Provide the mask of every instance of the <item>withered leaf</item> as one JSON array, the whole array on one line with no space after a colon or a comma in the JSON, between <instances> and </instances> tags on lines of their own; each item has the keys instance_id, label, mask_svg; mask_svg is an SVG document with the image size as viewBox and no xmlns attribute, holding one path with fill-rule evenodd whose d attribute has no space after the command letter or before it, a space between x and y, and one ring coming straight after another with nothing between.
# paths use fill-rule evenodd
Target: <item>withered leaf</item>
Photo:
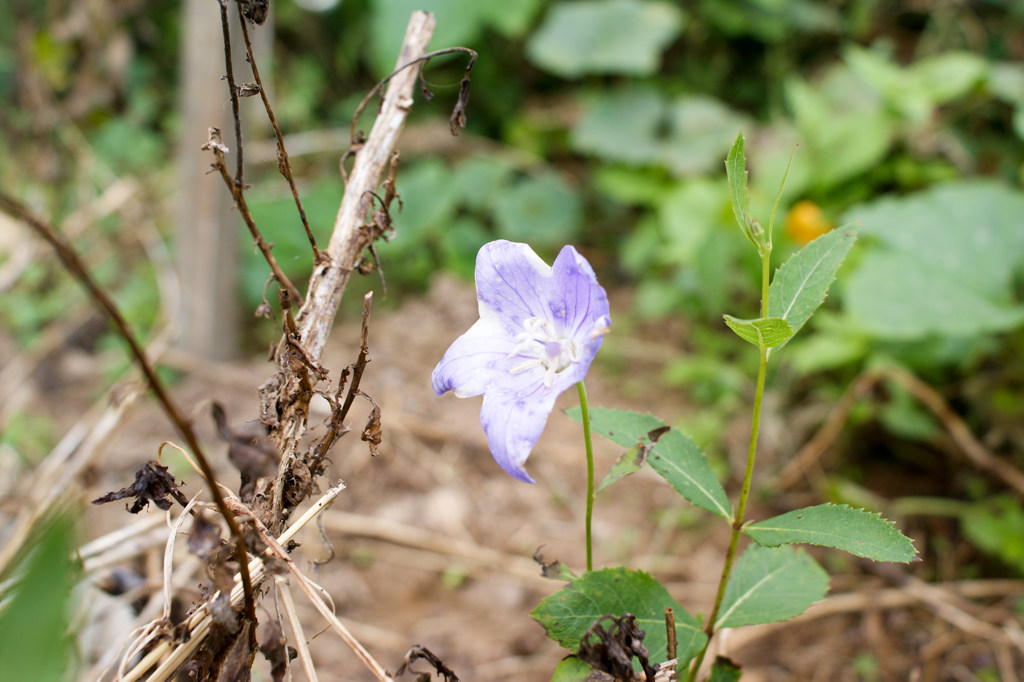
<instances>
[{"instance_id":1,"label":"withered leaf","mask_svg":"<svg viewBox=\"0 0 1024 682\"><path fill-rule=\"evenodd\" d=\"M247 621L235 637L221 665L217 678L217 682L248 682L251 678L251 669L252 661L249 632L254 625Z\"/></svg>"},{"instance_id":2,"label":"withered leaf","mask_svg":"<svg viewBox=\"0 0 1024 682\"><path fill-rule=\"evenodd\" d=\"M274 682L283 682L288 669L288 662L297 656L296 649L287 646L287 641L283 634L279 625L276 621L264 622L259 644L259 650L271 665L271 676Z\"/></svg>"},{"instance_id":3,"label":"withered leaf","mask_svg":"<svg viewBox=\"0 0 1024 682\"><path fill-rule=\"evenodd\" d=\"M203 560L208 561L222 545L219 526L209 521L201 511L195 516L188 540L189 551Z\"/></svg>"},{"instance_id":4,"label":"withered leaf","mask_svg":"<svg viewBox=\"0 0 1024 682\"><path fill-rule=\"evenodd\" d=\"M373 404L370 415L361 435L361 440L368 443L370 452L372 456L378 455L378 449L382 441L381 411L378 405L368 396L366 396Z\"/></svg>"},{"instance_id":5,"label":"withered leaf","mask_svg":"<svg viewBox=\"0 0 1024 682\"><path fill-rule=\"evenodd\" d=\"M619 617L608 615L603 616L596 621L582 638L577 656L597 670L608 673L616 680L634 680L633 657L637 658L643 670L647 682L653 682L657 669L649 664L649 652L643 645L644 632L637 627L634 614L627 613ZM610 620L610 625L606 631L603 623Z\"/></svg>"},{"instance_id":6,"label":"withered leaf","mask_svg":"<svg viewBox=\"0 0 1024 682\"><path fill-rule=\"evenodd\" d=\"M181 493L174 478L169 472L167 467L161 465L154 461L149 461L136 471L135 480L132 484L118 491L109 493L91 502L97 505L131 497L136 498L130 507L126 507L130 513L136 514L148 506L151 500L160 510L168 510L172 505L172 498L184 507L188 504L186 497Z\"/></svg>"},{"instance_id":7,"label":"withered leaf","mask_svg":"<svg viewBox=\"0 0 1024 682\"><path fill-rule=\"evenodd\" d=\"M396 676L400 676L407 672L417 675L417 680L430 680L431 674L412 670L412 665L418 660L422 660L429 664L437 675L442 676L445 682L459 682L459 679L453 671L445 665L442 660L427 648L419 645L413 645L405 655L405 660L401 667L396 671Z\"/></svg>"}]
</instances>

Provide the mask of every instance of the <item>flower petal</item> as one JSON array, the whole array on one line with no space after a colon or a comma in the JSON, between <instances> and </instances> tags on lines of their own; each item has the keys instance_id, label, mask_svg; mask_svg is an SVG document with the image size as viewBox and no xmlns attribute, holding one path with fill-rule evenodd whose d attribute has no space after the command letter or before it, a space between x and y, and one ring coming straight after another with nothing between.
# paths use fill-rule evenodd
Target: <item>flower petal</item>
<instances>
[{"instance_id":1,"label":"flower petal","mask_svg":"<svg viewBox=\"0 0 1024 682\"><path fill-rule=\"evenodd\" d=\"M511 337L522 331L522 324L528 318L538 316L549 318L548 301L558 297L558 293L554 288L551 268L526 244L497 240L484 245L477 254L475 276L481 320L487 318L500 320Z\"/></svg>"},{"instance_id":2,"label":"flower petal","mask_svg":"<svg viewBox=\"0 0 1024 682\"><path fill-rule=\"evenodd\" d=\"M526 388L488 390L485 395L480 415L481 423L487 436L489 447L494 458L507 473L517 479L529 483L535 482L522 467L542 432L559 392L545 387L542 382L537 382L534 386Z\"/></svg>"},{"instance_id":3,"label":"flower petal","mask_svg":"<svg viewBox=\"0 0 1024 682\"><path fill-rule=\"evenodd\" d=\"M600 285L592 268L586 259L576 251L574 247L566 245L560 252L552 268L554 286L559 293L560 308L552 307L552 314L558 319L562 320L571 335L581 344L589 341L595 327L607 327L610 323L610 309L606 292Z\"/></svg>"},{"instance_id":4,"label":"flower petal","mask_svg":"<svg viewBox=\"0 0 1024 682\"><path fill-rule=\"evenodd\" d=\"M456 396L461 398L482 395L489 386L510 382L511 375L509 371L512 361L509 356L516 342L505 333L500 323L492 319L480 319L466 332L454 341L432 373L432 386L438 396L452 389Z\"/></svg>"}]
</instances>

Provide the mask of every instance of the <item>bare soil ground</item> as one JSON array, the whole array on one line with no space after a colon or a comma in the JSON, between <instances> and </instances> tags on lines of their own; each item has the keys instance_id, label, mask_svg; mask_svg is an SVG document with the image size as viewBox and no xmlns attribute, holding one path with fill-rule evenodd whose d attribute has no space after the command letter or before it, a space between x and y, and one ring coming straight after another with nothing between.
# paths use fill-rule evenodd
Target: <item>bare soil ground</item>
<instances>
[{"instance_id":1,"label":"bare soil ground","mask_svg":"<svg viewBox=\"0 0 1024 682\"><path fill-rule=\"evenodd\" d=\"M379 455L373 458L358 436L367 408L352 419L353 430L335 447L323 488L343 479L348 486L322 520L330 548L312 526L301 533L293 558L331 595L340 618L384 666L393 672L414 643L431 649L464 680L544 681L564 653L528 615L537 602L562 584L542 578L532 557L537 550L578 570L584 564L583 531L585 467L578 425L556 410L527 467L538 483L528 486L505 475L491 458L478 419L479 400L433 396L429 373L450 342L477 318L472 286L439 278L429 296L404 303L398 310L374 314L370 334L371 361L361 385L381 406L384 436ZM1001 627L1022 637L1019 618L995 625L964 595L954 604L968 619L959 625L938 607L853 562L816 552L833 574L833 590L848 600L797 622L724 633L718 650L744 665L744 681L974 680L979 669L1019 670L1024 660L990 631ZM692 613L709 611L727 538L724 527L696 513L656 476L645 470L599 496L595 516L596 562L605 565L621 564L652 571ZM93 508L87 501L128 484L140 463L153 458L161 441L178 439L155 404L141 402L87 474L80 492L83 542L136 521L119 503ZM197 422L223 482L235 488L238 480L209 418L208 399L222 402L233 425L257 418L256 388L274 369L264 358L211 366L191 359L171 358L183 374L172 390L177 399L198 412ZM64 426L86 410L94 393L95 367L74 351L54 356L44 403ZM592 404L648 410L669 421L690 409L679 396L658 387L649 363L638 362L627 374L650 387L642 400L624 400L614 378L597 363L587 382ZM299 609L321 681L374 679L299 595ZM86 657L126 638L133 614L124 598L110 599L86 585ZM360 321L343 319L337 327L322 362L334 377L356 357ZM159 589L163 546L158 545L125 563L148 580L146 590ZM199 479L165 449L190 498L201 489ZM597 442L599 477L619 453L613 445ZM186 608L202 578L183 571L181 602ZM279 608L272 590L260 605L260 620L274 620ZM1005 615L1011 603L988 600L986 608ZM896 570L921 576L933 570L921 564ZM7 490L5 509L17 503L18 490ZM257 679L270 679L264 664L256 664ZM673 339L666 338L659 350L671 355ZM187 555L182 551L176 565L187 566ZM557 407L574 404L567 393ZM314 414L327 418L326 404ZM141 515L164 514L152 508Z\"/></svg>"}]
</instances>

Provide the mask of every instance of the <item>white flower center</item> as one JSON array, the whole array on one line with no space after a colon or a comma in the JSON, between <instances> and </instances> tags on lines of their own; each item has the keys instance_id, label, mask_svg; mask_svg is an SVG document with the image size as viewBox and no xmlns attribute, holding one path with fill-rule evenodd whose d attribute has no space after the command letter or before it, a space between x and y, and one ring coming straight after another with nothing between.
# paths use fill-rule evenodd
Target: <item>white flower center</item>
<instances>
[{"instance_id":1,"label":"white flower center","mask_svg":"<svg viewBox=\"0 0 1024 682\"><path fill-rule=\"evenodd\" d=\"M550 321L541 317L531 317L524 322L524 330L515 337L516 345L508 356L524 359L509 369L512 374L517 374L536 367L545 368L544 386L552 388L555 376L573 363L579 360L580 351L570 336L559 333Z\"/></svg>"}]
</instances>

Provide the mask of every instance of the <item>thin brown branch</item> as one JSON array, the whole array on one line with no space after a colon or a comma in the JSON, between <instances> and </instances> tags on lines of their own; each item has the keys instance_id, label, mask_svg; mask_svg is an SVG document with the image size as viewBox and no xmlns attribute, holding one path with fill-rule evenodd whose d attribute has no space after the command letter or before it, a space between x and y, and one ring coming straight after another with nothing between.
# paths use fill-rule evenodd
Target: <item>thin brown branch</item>
<instances>
[{"instance_id":1,"label":"thin brown branch","mask_svg":"<svg viewBox=\"0 0 1024 682\"><path fill-rule=\"evenodd\" d=\"M244 186L243 175L243 150L241 132L240 107L238 93L234 78L231 48L230 30L227 9L228 0L219 0L225 59L225 76L228 83L233 115L233 124L235 129L236 151L236 173L232 183L240 187Z\"/></svg>"},{"instance_id":2,"label":"thin brown branch","mask_svg":"<svg viewBox=\"0 0 1024 682\"><path fill-rule=\"evenodd\" d=\"M249 62L258 91L275 134L277 141L277 154L279 171L285 178L288 183L304 229L314 254L314 264L320 264L321 255L312 232L294 180L293 174L281 131L262 82L254 55L248 29L245 21L241 21L242 33ZM242 9L240 4L239 10L241 14Z\"/></svg>"},{"instance_id":3,"label":"thin brown branch","mask_svg":"<svg viewBox=\"0 0 1024 682\"><path fill-rule=\"evenodd\" d=\"M464 76L460 83L460 89L459 98L452 115L450 127L453 135L457 135L457 129L465 126L465 118L464 111L467 102L470 82L469 74L474 65L478 55L474 50L463 47L453 47L434 51L410 60L395 68L393 72L380 81L370 90L357 107L350 125L350 144L354 146L360 146L364 143L356 129L358 120L371 99L392 79L409 67L421 64L418 73L422 72L422 68L433 58L442 55L462 52L468 54L470 58L465 70Z\"/></svg>"},{"instance_id":4,"label":"thin brown branch","mask_svg":"<svg viewBox=\"0 0 1024 682\"><path fill-rule=\"evenodd\" d=\"M956 414L946 401L936 390L916 376L901 367L892 366L885 369L885 375L902 387L928 408L935 415L970 462L980 469L990 472L999 478L1007 485L1016 490L1018 494L1024 495L1024 474L1009 463L993 454L976 438L962 418Z\"/></svg>"},{"instance_id":5,"label":"thin brown branch","mask_svg":"<svg viewBox=\"0 0 1024 682\"><path fill-rule=\"evenodd\" d=\"M231 193L237 208L257 247L270 267L274 277L283 288L287 290L293 300L302 305L303 299L298 290L283 272L272 253L270 245L265 241L254 221L244 196L244 186L234 181L231 177L225 162L226 148L223 144L221 132L218 128L210 127L208 141L201 149L211 151L214 156L213 170L218 171Z\"/></svg>"},{"instance_id":6,"label":"thin brown branch","mask_svg":"<svg viewBox=\"0 0 1024 682\"><path fill-rule=\"evenodd\" d=\"M245 615L252 623L256 623L254 600L250 578L247 569L248 562L244 540L236 520L230 512L216 483L216 478L199 441L190 423L170 396L124 318L114 302L96 282L71 245L64 240L52 227L37 217L25 206L12 197L0 192L0 208L12 216L22 221L31 228L52 247L67 270L79 281L109 318L128 346L136 362L168 417L195 455L201 467L216 505L228 525L235 545L236 557L239 563L244 597Z\"/></svg>"}]
</instances>

